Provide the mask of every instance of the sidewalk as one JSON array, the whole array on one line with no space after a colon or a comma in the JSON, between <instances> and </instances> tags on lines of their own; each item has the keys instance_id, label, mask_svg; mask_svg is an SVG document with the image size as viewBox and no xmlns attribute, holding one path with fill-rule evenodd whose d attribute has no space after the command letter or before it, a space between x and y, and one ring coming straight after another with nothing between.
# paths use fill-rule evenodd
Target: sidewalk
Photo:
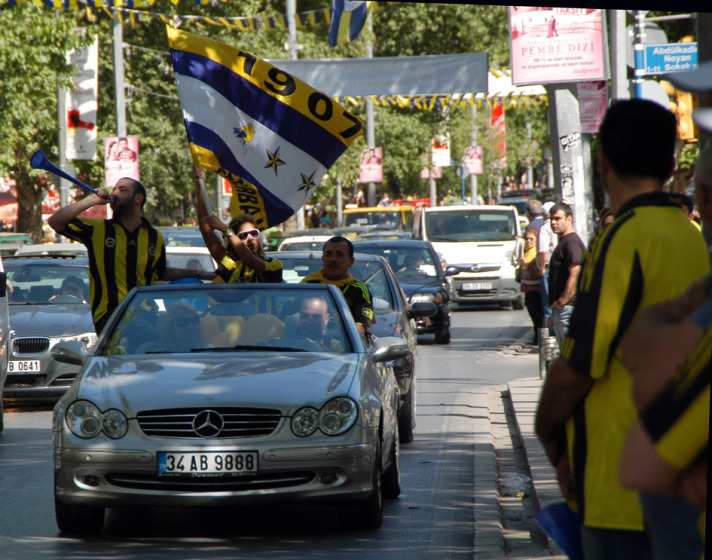
<instances>
[{"instance_id":1,"label":"sidewalk","mask_svg":"<svg viewBox=\"0 0 712 560\"><path fill-rule=\"evenodd\" d=\"M503 412L490 409L490 425L484 434L477 434L475 457L475 502L474 506L475 532L473 559L503 560L510 559L504 537L503 511L500 500L500 475L497 464L497 452L502 452L501 444L502 438L495 438L495 431L503 428L495 426ZM549 504L562 501L554 470L551 466L538 439L534 435L534 417L543 381L536 376L512 381L491 391L498 399L501 392L508 390L511 403L511 412L508 421L513 425L526 457L532 480L531 498L535 512ZM542 553L527 558L566 560L566 556L552 540L548 539L550 554ZM543 533L535 526L530 538L541 538ZM510 557L523 558L515 550Z\"/></svg>"}]
</instances>

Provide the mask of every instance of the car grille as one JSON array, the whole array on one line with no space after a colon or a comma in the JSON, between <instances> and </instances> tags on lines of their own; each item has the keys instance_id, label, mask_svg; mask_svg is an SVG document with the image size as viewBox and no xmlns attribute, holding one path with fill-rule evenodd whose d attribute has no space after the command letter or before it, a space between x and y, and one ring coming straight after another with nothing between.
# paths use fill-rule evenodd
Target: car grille
<instances>
[{"instance_id":1,"label":"car grille","mask_svg":"<svg viewBox=\"0 0 712 560\"><path fill-rule=\"evenodd\" d=\"M14 356L21 355L42 354L48 350L50 342L49 338L41 338L18 338L14 339L12 348Z\"/></svg>"},{"instance_id":2,"label":"car grille","mask_svg":"<svg viewBox=\"0 0 712 560\"><path fill-rule=\"evenodd\" d=\"M137 414L138 424L145 435L158 437L195 438L211 437L224 438L265 436L271 434L275 430L281 419L281 411L272 409L248 408L199 408L144 411ZM212 423L218 427L217 433L213 433L208 436L198 434L194 428L194 421L198 415L207 411L212 411L214 417Z\"/></svg>"},{"instance_id":3,"label":"car grille","mask_svg":"<svg viewBox=\"0 0 712 560\"><path fill-rule=\"evenodd\" d=\"M243 492L259 490L285 488L303 485L313 481L314 473L309 471L284 473L265 474L248 477L184 478L161 478L155 475L150 475L119 473L106 474L105 479L112 485L124 488L143 490L199 493L204 492Z\"/></svg>"}]
</instances>

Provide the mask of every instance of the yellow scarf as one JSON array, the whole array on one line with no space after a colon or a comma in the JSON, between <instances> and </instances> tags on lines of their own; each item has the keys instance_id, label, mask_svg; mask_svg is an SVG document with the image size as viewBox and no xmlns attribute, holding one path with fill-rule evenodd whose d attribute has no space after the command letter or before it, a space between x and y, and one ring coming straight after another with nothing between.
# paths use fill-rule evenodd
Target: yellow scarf
<instances>
[{"instance_id":1,"label":"yellow scarf","mask_svg":"<svg viewBox=\"0 0 712 560\"><path fill-rule=\"evenodd\" d=\"M336 286L342 290L346 285L358 281L348 273L346 277L342 279L337 280L333 280L327 279L324 275L323 268L317 271L310 274L301 281L305 283L314 282L318 282L323 283L332 284Z\"/></svg>"},{"instance_id":2,"label":"yellow scarf","mask_svg":"<svg viewBox=\"0 0 712 560\"><path fill-rule=\"evenodd\" d=\"M532 263L536 257L537 253L537 248L538 247L534 246L528 250L524 253L523 258L524 262L528 264Z\"/></svg>"}]
</instances>

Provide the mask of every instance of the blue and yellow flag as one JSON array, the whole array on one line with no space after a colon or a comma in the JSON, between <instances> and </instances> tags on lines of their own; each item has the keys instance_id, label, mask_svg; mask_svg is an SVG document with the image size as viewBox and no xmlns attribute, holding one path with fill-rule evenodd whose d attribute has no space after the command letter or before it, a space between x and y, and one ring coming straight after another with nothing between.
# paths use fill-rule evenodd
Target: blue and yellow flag
<instances>
[{"instance_id":1,"label":"blue and yellow flag","mask_svg":"<svg viewBox=\"0 0 712 560\"><path fill-rule=\"evenodd\" d=\"M328 42L331 47L351 41L355 40L360 33L365 23L370 6L370 2L357 0L333 0L333 12L328 37Z\"/></svg>"},{"instance_id":2,"label":"blue and yellow flag","mask_svg":"<svg viewBox=\"0 0 712 560\"><path fill-rule=\"evenodd\" d=\"M362 122L326 95L275 66L253 55L230 46L167 26L168 38L183 115L194 163L207 170L215 171L233 182L232 214L249 213L256 217L258 228L263 229L281 224L305 203L328 169L363 131Z\"/></svg>"}]
</instances>

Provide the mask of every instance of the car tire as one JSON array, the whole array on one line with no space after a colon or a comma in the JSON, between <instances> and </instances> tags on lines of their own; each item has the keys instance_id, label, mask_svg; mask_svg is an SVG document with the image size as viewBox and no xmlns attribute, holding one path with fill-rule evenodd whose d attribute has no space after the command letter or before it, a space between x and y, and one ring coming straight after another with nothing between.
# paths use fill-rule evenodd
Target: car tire
<instances>
[{"instance_id":1,"label":"car tire","mask_svg":"<svg viewBox=\"0 0 712 560\"><path fill-rule=\"evenodd\" d=\"M386 499L393 499L398 498L401 492L400 448L399 439L399 434L395 433L391 450L391 464L387 471L383 474L383 497Z\"/></svg>"},{"instance_id":2,"label":"car tire","mask_svg":"<svg viewBox=\"0 0 712 560\"><path fill-rule=\"evenodd\" d=\"M382 466L380 457L380 453L378 453L375 460L373 475L373 489L368 498L357 503L357 508L356 512L344 512L339 515L339 523L343 528L350 529L374 529L378 528L382 525L383 517L383 507Z\"/></svg>"},{"instance_id":3,"label":"car tire","mask_svg":"<svg viewBox=\"0 0 712 560\"><path fill-rule=\"evenodd\" d=\"M450 327L450 321L446 317L438 327L435 334L435 343L440 344L449 344L451 338Z\"/></svg>"},{"instance_id":4,"label":"car tire","mask_svg":"<svg viewBox=\"0 0 712 560\"><path fill-rule=\"evenodd\" d=\"M523 299L521 297L517 299L512 301L512 308L515 310L523 310L525 306L524 303Z\"/></svg>"},{"instance_id":5,"label":"car tire","mask_svg":"<svg viewBox=\"0 0 712 560\"><path fill-rule=\"evenodd\" d=\"M414 438L413 421L415 414L415 402L413 392L415 389L415 384L412 379L408 393L405 396L399 410L398 423L399 439L400 443L411 443Z\"/></svg>"},{"instance_id":6,"label":"car tire","mask_svg":"<svg viewBox=\"0 0 712 560\"><path fill-rule=\"evenodd\" d=\"M103 529L105 508L95 508L72 506L61 501L55 496L55 514L56 522L60 532L73 534L99 533Z\"/></svg>"}]
</instances>

